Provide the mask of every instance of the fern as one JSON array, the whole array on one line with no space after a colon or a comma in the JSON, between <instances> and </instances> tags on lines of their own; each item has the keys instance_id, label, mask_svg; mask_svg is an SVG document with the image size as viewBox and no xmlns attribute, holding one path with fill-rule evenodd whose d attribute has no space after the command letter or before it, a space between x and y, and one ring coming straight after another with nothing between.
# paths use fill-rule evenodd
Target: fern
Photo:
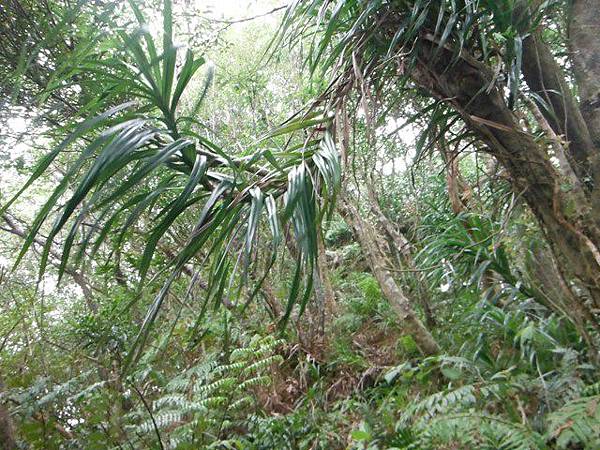
<instances>
[{"instance_id":1,"label":"fern","mask_svg":"<svg viewBox=\"0 0 600 450\"><path fill-rule=\"evenodd\" d=\"M510 415L512 400L522 395L542 395L541 380L521 376L510 381L477 383L435 393L419 401L412 402L403 412L395 428L400 435L410 437L408 447L412 449L465 448L512 450L535 450L548 448L567 449L575 448L588 449L600 449L600 397L598 393L600 382L582 388L580 380L567 373L565 377L558 376L554 383L560 387L555 388L566 396L584 395L567 403L547 416L545 426L540 429L534 428L521 410L519 421ZM505 411L506 416L498 413L488 414L485 409ZM570 390L562 388L572 378L574 385ZM494 403L489 401L495 399L503 401ZM544 389L549 389L545 383Z\"/></svg>"},{"instance_id":2,"label":"fern","mask_svg":"<svg viewBox=\"0 0 600 450\"><path fill-rule=\"evenodd\" d=\"M497 416L481 414L472 411L467 413L442 416L428 422L419 431L417 439L410 447L416 449L433 449L448 445L459 445L463 448L475 448L489 450L539 450L544 448L544 442L541 435L523 424L510 422Z\"/></svg>"},{"instance_id":3,"label":"fern","mask_svg":"<svg viewBox=\"0 0 600 450\"><path fill-rule=\"evenodd\" d=\"M593 384L589 385L584 388L582 392L584 396L588 396L600 395L600 381Z\"/></svg>"},{"instance_id":4,"label":"fern","mask_svg":"<svg viewBox=\"0 0 600 450\"><path fill-rule=\"evenodd\" d=\"M595 449L600 448L600 395L585 396L569 402L562 407L548 416L548 424L547 441L555 441L556 447L560 449L573 448L578 448ZM598 387L598 383L588 387L589 392L593 392Z\"/></svg>"},{"instance_id":5,"label":"fern","mask_svg":"<svg viewBox=\"0 0 600 450\"><path fill-rule=\"evenodd\" d=\"M275 353L276 349L283 342L270 336L265 337L255 336L248 345L233 350L229 356L229 363L219 364L216 354L182 372L179 376L172 379L160 390L161 394L152 403L154 421L162 434L166 435L165 440L169 448L175 448L184 444L199 445L198 438L202 433L213 437L240 420L240 411L247 409L254 403L253 390L259 387L269 386L272 380L269 374L272 367L282 362L283 358ZM127 415L132 424L127 429L136 436L150 436L154 426L152 418L140 411Z\"/></svg>"},{"instance_id":6,"label":"fern","mask_svg":"<svg viewBox=\"0 0 600 450\"><path fill-rule=\"evenodd\" d=\"M99 390L106 385L107 381L101 381L93 382L93 377L95 371L90 370L73 377L62 383L52 385L49 378L40 378L34 383L26 389L17 388L6 391L0 397L0 401L4 398L13 399L19 406L14 410L16 414L20 414L24 416L29 416L36 412L41 411L49 407L56 409L56 405L61 404L69 406L71 408L77 403L87 400Z\"/></svg>"},{"instance_id":7,"label":"fern","mask_svg":"<svg viewBox=\"0 0 600 450\"><path fill-rule=\"evenodd\" d=\"M154 420L156 424L159 429L166 428L178 423L183 419L184 413L183 411L177 409L173 410L167 410L165 409L154 415ZM136 431L143 434L145 433L149 433L153 431L153 422L150 420L148 420L143 422L137 427Z\"/></svg>"},{"instance_id":8,"label":"fern","mask_svg":"<svg viewBox=\"0 0 600 450\"><path fill-rule=\"evenodd\" d=\"M510 370L496 373L489 377L489 381L480 381L435 393L412 403L405 409L396 425L396 431L407 438L408 449L466 448L516 450L534 450L544 448L544 438L527 423L520 423L496 413L506 404L506 400L518 395L523 395L532 389L530 379L524 376L510 377ZM474 366L461 358L436 357L435 362L442 368L449 365L470 369L471 373L478 373Z\"/></svg>"},{"instance_id":9,"label":"fern","mask_svg":"<svg viewBox=\"0 0 600 450\"><path fill-rule=\"evenodd\" d=\"M462 410L475 404L480 399L486 399L492 396L498 397L500 390L507 387L505 383L496 383L484 385L479 384L475 384L465 385L455 389L435 393L418 402L411 403L402 415L398 423L397 428L402 428L407 426L415 420L428 421L436 416Z\"/></svg>"}]
</instances>

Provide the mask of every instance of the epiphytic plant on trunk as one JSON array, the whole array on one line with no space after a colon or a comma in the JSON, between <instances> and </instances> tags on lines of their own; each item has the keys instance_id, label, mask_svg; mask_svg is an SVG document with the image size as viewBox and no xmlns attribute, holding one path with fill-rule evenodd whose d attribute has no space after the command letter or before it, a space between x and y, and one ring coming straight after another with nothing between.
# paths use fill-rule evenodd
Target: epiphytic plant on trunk
<instances>
[{"instance_id":1,"label":"epiphytic plant on trunk","mask_svg":"<svg viewBox=\"0 0 600 450\"><path fill-rule=\"evenodd\" d=\"M341 107L353 87L384 106L385 111L396 111L412 100L420 116L429 116L430 121L416 144L419 151L432 147L437 139L445 135L449 143L463 142L494 157L507 171L513 190L526 200L560 263L561 270L585 292L572 305L569 312L579 320L600 307L600 155L598 119L600 108L598 83L600 67L593 59L600 46L599 19L589 17L589 11L600 10L600 0L574 0L569 7L559 2L525 1L396 1L315 0L306 2L293 2L287 11L279 36L280 40L289 37L293 43L306 36L312 42L309 63L313 70L321 68L336 75L326 96L335 107ZM568 77L552 47L568 52L572 77ZM565 20L570 31L568 36L544 27L552 20ZM536 116L528 111L532 101L541 113ZM452 135L449 131L458 129L457 123L463 125L464 132Z\"/></svg>"}]
</instances>

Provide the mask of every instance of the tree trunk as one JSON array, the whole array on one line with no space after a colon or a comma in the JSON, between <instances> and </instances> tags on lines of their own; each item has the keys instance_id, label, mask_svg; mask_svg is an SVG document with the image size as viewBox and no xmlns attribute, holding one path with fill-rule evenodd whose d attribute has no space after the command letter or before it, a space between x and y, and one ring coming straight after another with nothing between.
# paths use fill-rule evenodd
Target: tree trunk
<instances>
[{"instance_id":1,"label":"tree trunk","mask_svg":"<svg viewBox=\"0 0 600 450\"><path fill-rule=\"evenodd\" d=\"M318 246L318 266L321 284L322 284L324 299L324 313L331 319L336 313L336 305L335 292L331 280L327 262L325 244L322 235L319 235L317 244Z\"/></svg>"},{"instance_id":2,"label":"tree trunk","mask_svg":"<svg viewBox=\"0 0 600 450\"><path fill-rule=\"evenodd\" d=\"M577 327L578 331L588 342L591 346L592 342L587 332L586 326L591 324L597 331L600 331L600 327L593 319L589 311L580 309L576 297L573 293L556 265L554 260L548 250L540 245L535 245L532 250L531 255L526 261L528 272L532 277L532 285L539 289L542 298L546 299L545 306L549 307L564 314L564 315L573 319L572 323Z\"/></svg>"},{"instance_id":3,"label":"tree trunk","mask_svg":"<svg viewBox=\"0 0 600 450\"><path fill-rule=\"evenodd\" d=\"M536 296L545 299L545 306L559 312L571 322L579 334L586 341L590 358L594 361L599 362L600 355L595 341L588 331L591 325L597 334L600 330L600 326L588 309L582 307L556 264L552 255L547 249L540 245L535 245L526 261L528 272L532 278L531 283L537 289Z\"/></svg>"},{"instance_id":4,"label":"tree trunk","mask_svg":"<svg viewBox=\"0 0 600 450\"><path fill-rule=\"evenodd\" d=\"M371 210L375 216L379 227L383 232L387 239L390 252L395 260L399 269L406 268L412 272L413 277L416 288L416 295L424 313L426 325L431 328L437 325L432 309L431 302L431 294L423 273L418 271L414 262L413 253L413 249L408 239L400 232L396 228L380 208L376 193L371 183L366 183L367 192L370 202Z\"/></svg>"},{"instance_id":5,"label":"tree trunk","mask_svg":"<svg viewBox=\"0 0 600 450\"><path fill-rule=\"evenodd\" d=\"M316 334L320 341L324 342L327 326L335 312L335 294L329 277L329 273L325 253L324 241L320 235L317 238L318 252L317 263L313 270L314 292L316 302L314 302L314 319L316 319Z\"/></svg>"},{"instance_id":6,"label":"tree trunk","mask_svg":"<svg viewBox=\"0 0 600 450\"><path fill-rule=\"evenodd\" d=\"M396 282L391 272L386 267L385 263L386 259L379 248L374 228L360 217L360 213L346 199L340 199L340 208L343 216L354 230L360 245L363 250L368 261L372 272L378 282L384 296L389 302L392 308L406 328L408 333L411 334L422 353L429 356L440 352L440 348L431 334L423 324L414 311L410 302Z\"/></svg>"},{"instance_id":7,"label":"tree trunk","mask_svg":"<svg viewBox=\"0 0 600 450\"><path fill-rule=\"evenodd\" d=\"M539 33L534 32L523 41L523 75L528 85L546 104L547 108L541 109L555 133L563 136L568 143L575 171L581 178L588 175L591 169L591 158L594 153L594 147L591 137L575 99L570 91L561 68L555 60L547 45L543 43Z\"/></svg>"},{"instance_id":8,"label":"tree trunk","mask_svg":"<svg viewBox=\"0 0 600 450\"><path fill-rule=\"evenodd\" d=\"M14 435L14 429L10 415L9 411L3 403L4 402L0 402L0 450L12 450L17 448L17 447ZM3 393L4 387L3 381L0 377L0 393Z\"/></svg>"},{"instance_id":9,"label":"tree trunk","mask_svg":"<svg viewBox=\"0 0 600 450\"><path fill-rule=\"evenodd\" d=\"M486 151L495 157L508 170L514 191L522 195L538 220L559 261L588 288L596 309L600 307L600 231L594 220L591 202L580 205L571 192L562 190L561 176L552 164L544 146L537 143L532 135L522 130L515 116L506 104L502 95L493 84L493 75L488 68L464 54L455 63L449 50L440 51L438 57L434 58L437 44L432 42L421 46L421 54L413 75L418 84L430 91L435 97L448 101L461 116L466 124L486 145Z\"/></svg>"},{"instance_id":10,"label":"tree trunk","mask_svg":"<svg viewBox=\"0 0 600 450\"><path fill-rule=\"evenodd\" d=\"M580 108L583 118L586 123L596 150L600 150L600 0L573 0L571 8L571 19L569 23L569 48L573 65L573 71L579 88ZM597 184L596 189L600 188Z\"/></svg>"}]
</instances>

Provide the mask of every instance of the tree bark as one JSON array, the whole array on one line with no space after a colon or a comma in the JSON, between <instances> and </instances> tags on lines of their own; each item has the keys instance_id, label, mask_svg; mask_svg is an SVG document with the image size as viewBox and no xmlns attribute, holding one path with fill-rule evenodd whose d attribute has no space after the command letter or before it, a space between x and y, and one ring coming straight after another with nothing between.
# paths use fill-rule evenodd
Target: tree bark
<instances>
[{"instance_id":1,"label":"tree bark","mask_svg":"<svg viewBox=\"0 0 600 450\"><path fill-rule=\"evenodd\" d=\"M591 173L592 158L594 154L594 145L588 129L576 102L565 80L564 73L554 58L547 45L543 42L539 33L535 32L523 40L523 75L528 85L545 103L547 107L541 109L555 133L563 136L568 145L571 161L578 176L585 177Z\"/></svg>"},{"instance_id":2,"label":"tree bark","mask_svg":"<svg viewBox=\"0 0 600 450\"><path fill-rule=\"evenodd\" d=\"M322 235L319 235L317 244L318 246L318 258L317 262L319 271L320 280L322 285L324 297L324 313L331 318L336 314L336 304L335 291L331 282L328 263L327 262L325 244Z\"/></svg>"},{"instance_id":3,"label":"tree bark","mask_svg":"<svg viewBox=\"0 0 600 450\"><path fill-rule=\"evenodd\" d=\"M573 71L579 88L580 106L581 113L587 126L596 149L600 151L600 0L572 0L568 33L568 39L570 54L573 65Z\"/></svg>"},{"instance_id":4,"label":"tree bark","mask_svg":"<svg viewBox=\"0 0 600 450\"><path fill-rule=\"evenodd\" d=\"M438 354L441 349L431 334L418 317L413 309L410 301L396 282L392 274L386 267L385 263L386 259L379 248L375 232L372 226L360 217L360 213L346 199L340 199L340 209L345 219L354 230L360 245L363 250L368 261L372 272L378 282L383 294L409 334L411 334L422 353L426 355Z\"/></svg>"},{"instance_id":5,"label":"tree bark","mask_svg":"<svg viewBox=\"0 0 600 450\"><path fill-rule=\"evenodd\" d=\"M523 196L539 222L559 260L588 288L596 308L600 308L600 231L594 219L591 203L577 205L572 193L562 191L560 174L552 164L544 147L538 144L532 135L522 130L517 119L506 104L502 95L493 83L493 75L487 67L464 54L454 61L450 50L441 51L438 57L434 57L437 43L432 42L421 46L419 59L412 76L420 86L428 90L436 97L448 101L461 116L468 127L477 134L486 145L486 151L495 157L507 170L514 190Z\"/></svg>"},{"instance_id":6,"label":"tree bark","mask_svg":"<svg viewBox=\"0 0 600 450\"><path fill-rule=\"evenodd\" d=\"M589 345L593 347L593 342L586 329L587 325L592 325L596 331L600 331L600 326L595 322L591 313L586 308L582 308L558 268L552 256L548 250L540 245L535 245L531 251L531 255L526 261L528 272L532 278L532 284L538 288L541 294L541 297L546 299L545 306L557 311L570 318L572 322L580 334L585 338Z\"/></svg>"},{"instance_id":7,"label":"tree bark","mask_svg":"<svg viewBox=\"0 0 600 450\"><path fill-rule=\"evenodd\" d=\"M404 266L410 271L414 271L413 276L416 287L416 295L424 313L426 325L431 328L437 325L431 304L431 294L422 272L417 271L413 256L413 249L408 239L399 231L383 212L380 207L375 191L371 183L366 183L367 192L370 202L371 210L375 216L378 226L383 232L387 239L390 252L397 263L397 267L401 270Z\"/></svg>"},{"instance_id":8,"label":"tree bark","mask_svg":"<svg viewBox=\"0 0 600 450\"><path fill-rule=\"evenodd\" d=\"M16 441L14 435L14 429L10 414L7 407L0 401L0 450L12 450L17 448ZM0 393L3 393L4 390L4 386L2 378L0 378Z\"/></svg>"}]
</instances>

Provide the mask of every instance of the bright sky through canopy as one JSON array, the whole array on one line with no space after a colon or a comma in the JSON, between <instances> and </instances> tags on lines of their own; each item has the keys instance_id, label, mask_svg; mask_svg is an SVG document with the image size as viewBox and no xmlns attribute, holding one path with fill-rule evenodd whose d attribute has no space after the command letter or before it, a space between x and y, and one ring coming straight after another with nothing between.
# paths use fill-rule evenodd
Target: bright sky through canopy
<instances>
[{"instance_id":1,"label":"bright sky through canopy","mask_svg":"<svg viewBox=\"0 0 600 450\"><path fill-rule=\"evenodd\" d=\"M221 19L232 19L234 20L260 14L267 12L275 6L280 6L269 0L197 0L197 4L208 9L212 10L214 18Z\"/></svg>"}]
</instances>

